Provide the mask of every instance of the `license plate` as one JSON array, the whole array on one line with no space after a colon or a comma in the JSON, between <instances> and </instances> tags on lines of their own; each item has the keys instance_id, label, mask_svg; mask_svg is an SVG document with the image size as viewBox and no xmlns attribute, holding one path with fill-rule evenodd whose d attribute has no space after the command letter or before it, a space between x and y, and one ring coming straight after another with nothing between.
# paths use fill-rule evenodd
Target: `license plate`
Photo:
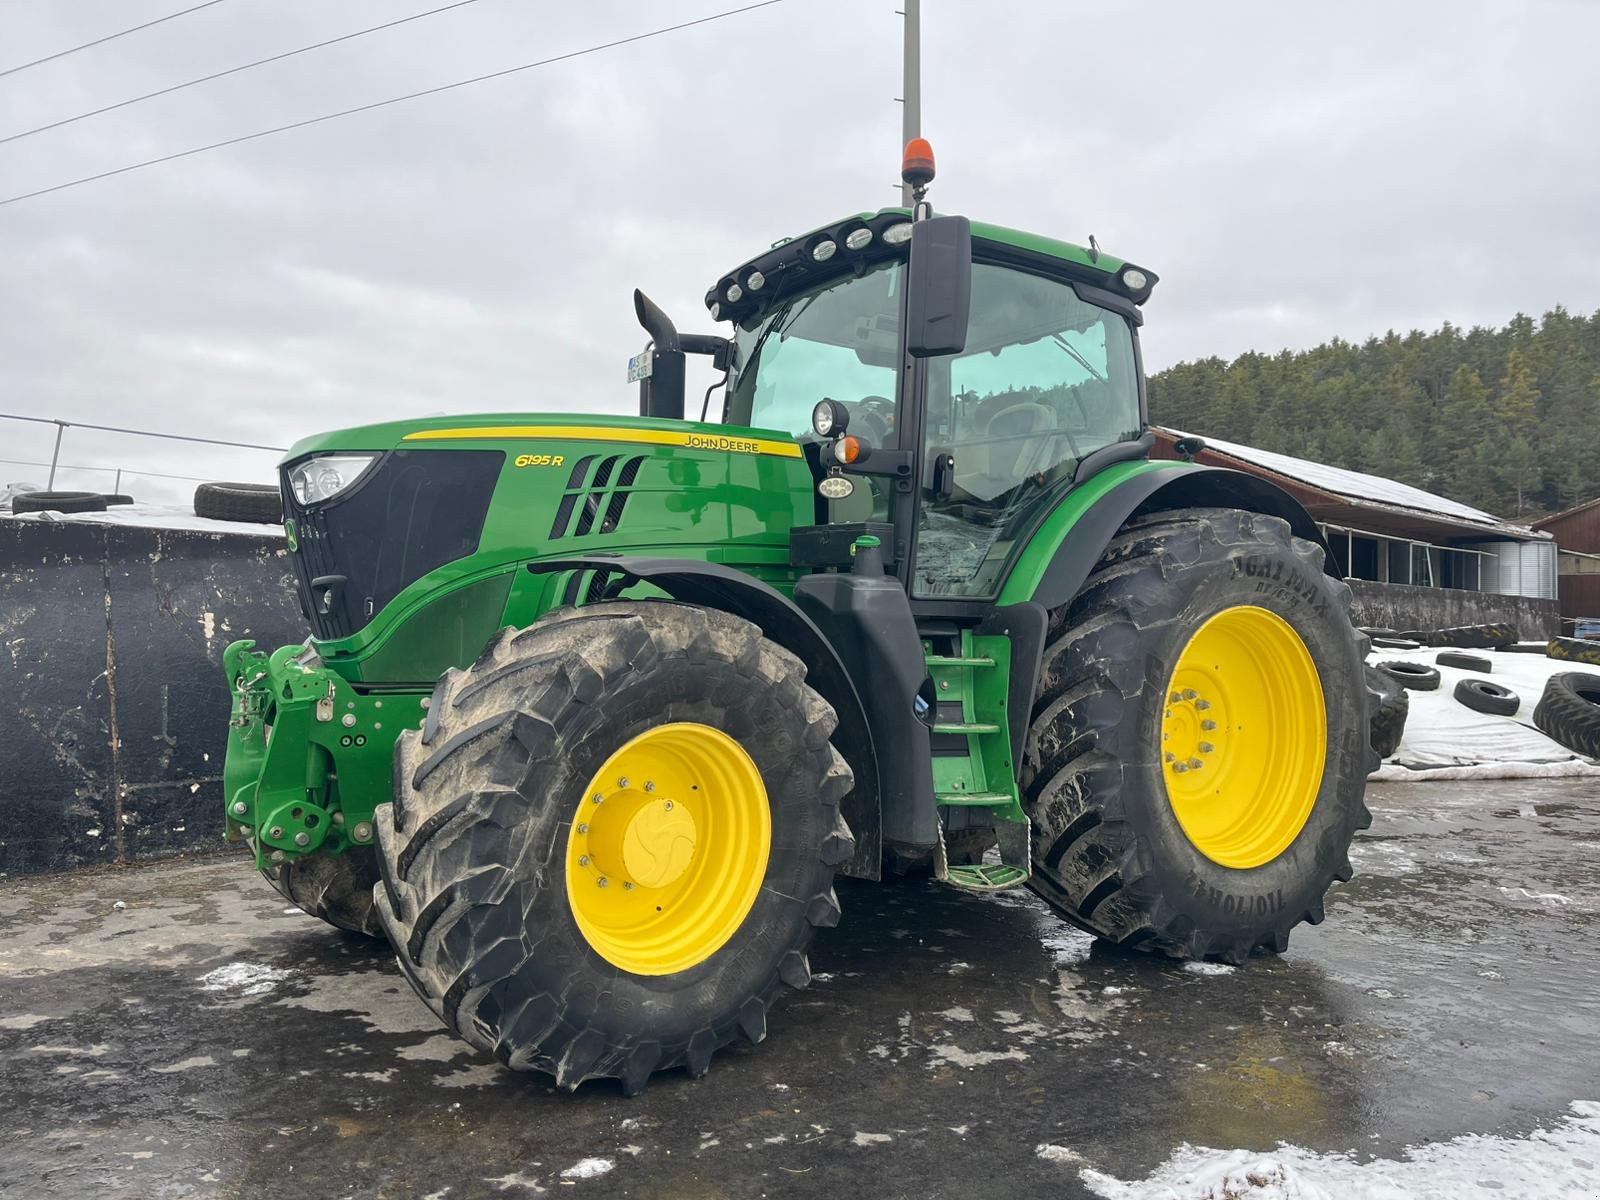
<instances>
[{"instance_id":1,"label":"license plate","mask_svg":"<svg viewBox=\"0 0 1600 1200\"><path fill-rule=\"evenodd\" d=\"M652 375L653 359L653 352L646 351L629 359L627 377L629 384L648 378Z\"/></svg>"}]
</instances>

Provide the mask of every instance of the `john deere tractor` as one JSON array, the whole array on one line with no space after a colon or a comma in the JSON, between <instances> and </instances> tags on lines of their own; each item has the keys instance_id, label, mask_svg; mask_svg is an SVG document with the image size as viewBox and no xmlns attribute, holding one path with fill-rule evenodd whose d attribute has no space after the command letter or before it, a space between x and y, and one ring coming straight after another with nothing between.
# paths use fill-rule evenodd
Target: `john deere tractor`
<instances>
[{"instance_id":1,"label":"john deere tractor","mask_svg":"<svg viewBox=\"0 0 1600 1200\"><path fill-rule=\"evenodd\" d=\"M514 1068L549 1072L562 1087L613 1076L631 1095L659 1070L706 1071L715 1050L739 1038L760 1042L780 993L807 985L812 934L841 920L834 879L919 869L960 890L1031 889L1064 919L1109 941L1172 957L1232 962L1283 949L1298 922L1319 922L1330 882L1345 879L1371 766L1362 642L1319 530L1293 498L1258 477L1151 457L1138 334L1156 274L1107 253L930 210L931 153L914 143L905 167L916 205L851 216L765 250L715 281L705 304L729 335L684 334L640 292L633 299L651 345L629 365L641 391L638 417L514 413L396 421L302 439L281 464L285 528L310 639L266 654L238 641L224 655L234 704L225 776L227 829L284 897L337 927L388 938L411 985L451 1031ZM706 355L726 376L714 420L685 418L685 356Z\"/></svg>"}]
</instances>

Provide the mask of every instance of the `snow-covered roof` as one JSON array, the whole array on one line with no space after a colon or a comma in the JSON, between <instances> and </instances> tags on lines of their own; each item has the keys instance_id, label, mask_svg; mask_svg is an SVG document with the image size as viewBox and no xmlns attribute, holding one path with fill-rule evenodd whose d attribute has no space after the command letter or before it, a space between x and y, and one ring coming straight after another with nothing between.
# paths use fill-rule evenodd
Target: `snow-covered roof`
<instances>
[{"instance_id":1,"label":"snow-covered roof","mask_svg":"<svg viewBox=\"0 0 1600 1200\"><path fill-rule=\"evenodd\" d=\"M1549 535L1508 521L1487 512L1394 480L1332 466L1225 440L1201 435L1208 449L1317 489L1351 499L1360 504L1403 510L1452 522L1484 526L1486 530L1536 540ZM1163 432L1178 438L1190 436L1181 431L1164 427Z\"/></svg>"},{"instance_id":2,"label":"snow-covered roof","mask_svg":"<svg viewBox=\"0 0 1600 1200\"><path fill-rule=\"evenodd\" d=\"M284 531L281 525L216 520L197 516L189 506L180 504L164 505L149 503L136 503L127 505L113 505L103 511L69 514L53 512L14 514L7 510L0 510L0 519L28 522L68 522L102 524L238 534L284 538Z\"/></svg>"},{"instance_id":3,"label":"snow-covered roof","mask_svg":"<svg viewBox=\"0 0 1600 1200\"><path fill-rule=\"evenodd\" d=\"M1495 515L1403 483L1381 477L1336 467L1210 437L1205 437L1207 447L1321 489L1343 495L1491 525L1503 523Z\"/></svg>"}]
</instances>

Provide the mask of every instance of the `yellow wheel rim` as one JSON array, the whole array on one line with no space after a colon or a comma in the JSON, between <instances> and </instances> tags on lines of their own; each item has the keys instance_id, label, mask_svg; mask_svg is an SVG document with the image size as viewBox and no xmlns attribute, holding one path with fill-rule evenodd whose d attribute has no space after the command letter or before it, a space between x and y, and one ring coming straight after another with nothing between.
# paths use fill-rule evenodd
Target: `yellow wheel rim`
<instances>
[{"instance_id":1,"label":"yellow wheel rim","mask_svg":"<svg viewBox=\"0 0 1600 1200\"><path fill-rule=\"evenodd\" d=\"M1213 615L1189 638L1169 681L1160 731L1163 775L1168 799L1186 836L1206 857L1227 868L1250 869L1274 860L1294 842L1309 818L1321 786L1326 756L1327 722L1324 695L1312 656L1294 628L1278 614L1256 606L1237 606Z\"/></svg>"},{"instance_id":2,"label":"yellow wheel rim","mask_svg":"<svg viewBox=\"0 0 1600 1200\"><path fill-rule=\"evenodd\" d=\"M763 883L771 847L772 827L768 795L757 766L739 743L721 730L698 723L672 723L649 730L617 749L589 781L569 831L565 863L568 901L579 930L598 954L622 970L641 975L668 975L705 961L725 945L748 916Z\"/></svg>"}]
</instances>

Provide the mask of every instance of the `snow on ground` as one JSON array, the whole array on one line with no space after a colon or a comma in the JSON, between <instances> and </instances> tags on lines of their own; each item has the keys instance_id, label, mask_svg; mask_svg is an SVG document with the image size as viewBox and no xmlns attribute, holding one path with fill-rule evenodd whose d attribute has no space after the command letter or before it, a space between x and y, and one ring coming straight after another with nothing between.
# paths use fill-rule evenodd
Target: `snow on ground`
<instances>
[{"instance_id":1,"label":"snow on ground","mask_svg":"<svg viewBox=\"0 0 1600 1200\"><path fill-rule=\"evenodd\" d=\"M0 520L30 521L60 521L227 533L283 537L281 525L249 522L222 521L197 516L189 505L142 503L109 506L105 511L69 514L51 512L43 513L12 514L8 511L0 511Z\"/></svg>"},{"instance_id":2,"label":"snow on ground","mask_svg":"<svg viewBox=\"0 0 1600 1200\"><path fill-rule=\"evenodd\" d=\"M1405 661L1435 666L1442 678L1437 691L1410 691L1410 711L1400 746L1373 777L1383 781L1420 781L1444 779L1505 779L1600 774L1600 767L1580 758L1533 727L1532 715L1550 675L1584 667L1537 654L1479 650L1462 651L1488 659L1492 668L1487 674L1436 664L1440 648L1397 650L1374 648L1368 662ZM1455 685L1464 678L1486 678L1513 690L1522 701L1515 715L1491 716L1469 709L1453 696Z\"/></svg>"},{"instance_id":3,"label":"snow on ground","mask_svg":"<svg viewBox=\"0 0 1600 1200\"><path fill-rule=\"evenodd\" d=\"M1080 1170L1081 1181L1104 1200L1508 1200L1537 1197L1541 1200L1590 1200L1600 1192L1600 1102L1574 1102L1569 1114L1553 1127L1537 1129L1524 1138L1472 1135L1406 1149L1403 1159L1359 1162L1340 1154L1323 1154L1284 1143L1272 1152L1222 1151L1183 1146L1146 1180L1128 1183L1087 1167Z\"/></svg>"}]
</instances>

